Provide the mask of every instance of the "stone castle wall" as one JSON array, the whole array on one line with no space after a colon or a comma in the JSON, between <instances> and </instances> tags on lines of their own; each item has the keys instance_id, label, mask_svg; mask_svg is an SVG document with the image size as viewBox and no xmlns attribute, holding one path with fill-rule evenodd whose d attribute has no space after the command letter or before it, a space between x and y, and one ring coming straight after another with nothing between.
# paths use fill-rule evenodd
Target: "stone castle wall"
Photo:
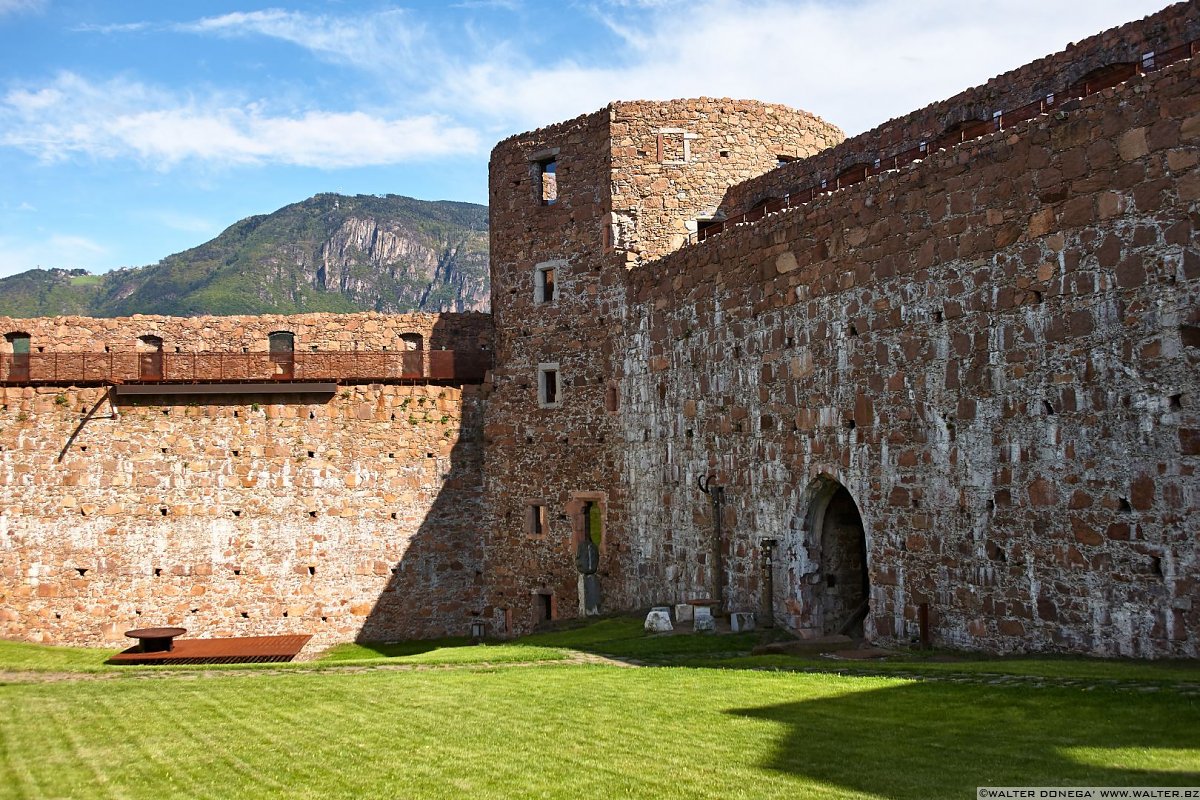
<instances>
[{"instance_id":1,"label":"stone castle wall","mask_svg":"<svg viewBox=\"0 0 1200 800\"><path fill-rule=\"evenodd\" d=\"M1053 650L1145 656L1196 655L1197 617L1190 598L1196 587L1196 293L1197 74L1187 61L856 185L685 248L671 225L627 226L613 239L593 234L598 213L620 221L617 187L640 186L639 208L666 209L676 187L644 176L653 165L629 163L575 191L611 208L543 211L509 192L522 149L556 147L602 165L605 152L651 152L602 133L603 113L539 132L502 143L493 155L492 202L507 214L493 229L493 270L499 339L495 390L489 399L488 452L509 470L488 475L488 505L499 510L491 551L505 574L487 588L494 605L515 608L518 630L538 620L528 595L554 591L558 616L575 616L573 545L581 536L580 500L602 498L606 525L600 572L608 610L724 595L726 610L764 610L764 540L775 539L775 612L789 628L810 636L825 633L847 607L828 601L837 576L821 565L829 536L862 523L870 603L864 632L882 642L905 642L917 635L918 609L928 607L934 642L984 650ZM970 103L991 108L1092 70L1119 50L1173 44L1198 26L1194 4L1182 4L991 82ZM838 171L859 152L943 130L962 96L820 154L733 186L716 204L735 212L825 166ZM561 293L548 308L533 302L535 265L557 258ZM537 408L538 369L550 362L568 386L555 408ZM724 543L715 553L711 507L697 480L725 486ZM549 530L533 534L521 524L530 502L551 510ZM699 215L707 197L678 216Z\"/></svg>"},{"instance_id":2,"label":"stone castle wall","mask_svg":"<svg viewBox=\"0 0 1200 800\"><path fill-rule=\"evenodd\" d=\"M831 186L836 176L854 165L870 164L927 143L937 150L939 137L965 123L991 120L995 112L1010 111L1055 94L1060 100L1067 96L1068 89L1098 70L1119 63L1140 63L1144 55L1165 50L1200 38L1200 19L1187 2L1180 2L1142 20L1104 31L1052 54L995 77L984 84L885 123L807 158L738 184L724 197L720 210L729 218L747 211L758 202L815 186L824 178Z\"/></svg>"},{"instance_id":3,"label":"stone castle wall","mask_svg":"<svg viewBox=\"0 0 1200 800\"><path fill-rule=\"evenodd\" d=\"M195 637L309 632L313 649L358 637L373 641L464 634L481 613L481 400L477 386L346 384L331 394L170 395L108 399L104 387L3 387L0 414L0 636L58 643L121 645L123 630L150 625L183 625ZM195 350L264 348L270 330L294 330L298 349L400 348L398 335L416 332L430 342L486 344L490 338L487 315L386 315L364 314L266 318L1 320L49 349L115 349L147 332ZM86 425L80 421L95 406L96 414Z\"/></svg>"},{"instance_id":4,"label":"stone castle wall","mask_svg":"<svg viewBox=\"0 0 1200 800\"><path fill-rule=\"evenodd\" d=\"M633 557L623 536L626 489L620 468L622 445L618 415L607 410L619 380L626 322L625 269L681 244L700 216L713 213L729 185L775 167L780 155L804 156L841 139L838 130L806 113L748 101L702 99L661 103L614 103L599 112L503 141L491 153L491 209L492 308L497 329L495 379L488 398L485 431L488 456L486 504L493 516L488 589L496 630L523 631L538 623L545 609L537 595L548 598L555 616L574 616L581 612L575 548L584 535L583 509L589 501L600 508L602 532L599 572L606 596L603 608L628 608L640 601L627 590L647 568ZM555 158L556 201L545 205L537 188L539 164ZM555 404L540 404L540 371L554 368L559 379ZM538 271L553 267L555 291L549 302L539 295ZM545 508L546 524L542 531L528 523L532 506Z\"/></svg>"},{"instance_id":5,"label":"stone castle wall","mask_svg":"<svg viewBox=\"0 0 1200 800\"><path fill-rule=\"evenodd\" d=\"M936 644L994 651L1049 650L1142 656L1196 656L1200 439L1200 258L1194 226L1200 193L1200 66L1183 62L853 185L688 246L697 227L970 120L1068 84L1100 67L1200 33L1197 5L1184 2L843 143L839 130L806 113L743 100L623 103L499 143L491 159L492 330L485 315L306 315L284 318L0 320L0 332L26 331L36 346L133 352L141 335L162 337L165 349L266 352L269 332L294 331L297 351L406 349L402 334L419 333L427 349L495 349L495 368L482 387L346 383L333 397L143 398L106 407L99 388L4 388L0 458L5 494L0 516L0 635L65 642L118 641L125 627L176 622L202 634L316 632L318 643L462 633L476 619L503 635L584 613L575 547L589 534L600 537L601 612L722 595L725 611L774 609L780 622L805 636L826 633L855 603L837 585L867 579L865 633L881 643L911 641L925 607ZM725 488L721 546L701 480ZM769 599L764 568L767 540L777 540ZM81 416L95 404L102 412L80 429Z\"/></svg>"},{"instance_id":6,"label":"stone castle wall","mask_svg":"<svg viewBox=\"0 0 1200 800\"><path fill-rule=\"evenodd\" d=\"M440 314L431 313L387 314L369 312L349 314L316 313L293 315L169 317L158 315L138 315L122 318L95 318L74 316L22 319L0 317L0 353L12 348L2 337L12 331L30 334L32 353L42 346L48 352L137 352L141 336L156 336L162 339L164 352L267 352L269 334L280 330L294 333L296 351L406 350L402 335L419 334L426 349L465 350L489 349L493 332L490 315L482 313Z\"/></svg>"},{"instance_id":7,"label":"stone castle wall","mask_svg":"<svg viewBox=\"0 0 1200 800\"><path fill-rule=\"evenodd\" d=\"M932 156L924 162L733 230L630 273L629 351L644 355L621 385L631 511L627 537L642 562L657 565L652 580L635 587L643 602L704 592L710 581L711 519L695 478L712 473L726 485L730 606L761 609L762 539L777 538L775 608L795 631L820 634L820 533L810 525L810 506L830 478L849 489L863 515L871 586L867 633L879 642L907 641L917 635L917 606L929 603L936 643L987 650L1061 650L1141 656L1196 656L1200 611L1192 603L1200 578L1199 519L1200 259L1193 222L1200 193L1200 65L1194 59L1087 99L1068 115L1048 116Z\"/></svg>"}]
</instances>

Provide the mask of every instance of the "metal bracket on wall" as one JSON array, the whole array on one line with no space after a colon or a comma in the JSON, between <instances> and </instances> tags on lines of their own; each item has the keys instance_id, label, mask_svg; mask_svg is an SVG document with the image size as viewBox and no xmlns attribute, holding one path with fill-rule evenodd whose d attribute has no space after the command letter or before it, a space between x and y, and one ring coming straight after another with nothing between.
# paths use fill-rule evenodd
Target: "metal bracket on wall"
<instances>
[{"instance_id":1,"label":"metal bracket on wall","mask_svg":"<svg viewBox=\"0 0 1200 800\"><path fill-rule=\"evenodd\" d=\"M108 386L106 391L91 408L79 423L70 436L57 458L57 462L61 463L72 444L82 429L89 421L93 419L100 406L106 401L108 401L111 412L106 418L109 419L117 419L118 417L112 402L113 392L113 386Z\"/></svg>"}]
</instances>

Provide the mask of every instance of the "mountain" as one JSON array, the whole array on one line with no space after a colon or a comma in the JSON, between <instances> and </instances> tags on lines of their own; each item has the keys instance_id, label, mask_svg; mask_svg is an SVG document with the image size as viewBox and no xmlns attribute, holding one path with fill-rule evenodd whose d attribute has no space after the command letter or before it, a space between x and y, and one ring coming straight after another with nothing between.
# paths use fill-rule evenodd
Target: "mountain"
<instances>
[{"instance_id":1,"label":"mountain","mask_svg":"<svg viewBox=\"0 0 1200 800\"><path fill-rule=\"evenodd\" d=\"M166 258L156 264L92 275L83 270L39 269L0 279L0 315L23 317L75 314L109 317L139 313L183 316L373 310L385 312L487 310L488 298L488 207L468 203L423 201L394 195L385 196L321 194L274 212L241 220L207 243Z\"/></svg>"}]
</instances>

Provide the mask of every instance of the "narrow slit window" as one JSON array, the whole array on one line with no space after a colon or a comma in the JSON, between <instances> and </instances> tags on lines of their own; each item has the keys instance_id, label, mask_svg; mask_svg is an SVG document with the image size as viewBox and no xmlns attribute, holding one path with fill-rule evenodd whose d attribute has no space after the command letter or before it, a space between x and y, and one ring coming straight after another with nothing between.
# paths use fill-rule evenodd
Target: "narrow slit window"
<instances>
[{"instance_id":1,"label":"narrow slit window","mask_svg":"<svg viewBox=\"0 0 1200 800\"><path fill-rule=\"evenodd\" d=\"M540 200L542 205L552 205L556 203L558 198L557 173L557 158L549 158L537 162L538 171Z\"/></svg>"},{"instance_id":2,"label":"narrow slit window","mask_svg":"<svg viewBox=\"0 0 1200 800\"><path fill-rule=\"evenodd\" d=\"M561 390L558 364L541 364L538 369L538 398L540 407L558 407L561 403Z\"/></svg>"}]
</instances>

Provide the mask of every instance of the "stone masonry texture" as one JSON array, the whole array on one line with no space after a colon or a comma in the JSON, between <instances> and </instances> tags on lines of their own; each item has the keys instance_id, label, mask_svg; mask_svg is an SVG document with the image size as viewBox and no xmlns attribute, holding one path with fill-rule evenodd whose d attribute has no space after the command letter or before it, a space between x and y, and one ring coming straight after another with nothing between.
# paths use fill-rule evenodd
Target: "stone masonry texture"
<instances>
[{"instance_id":1,"label":"stone masonry texture","mask_svg":"<svg viewBox=\"0 0 1200 800\"><path fill-rule=\"evenodd\" d=\"M403 350L402 333L420 333L427 348L494 350L494 367L480 385L343 382L332 397L261 395L181 402L152 397L105 407L102 387L6 385L0 416L0 635L61 643L116 642L133 625L179 623L201 634L314 632L319 642L464 634L474 622L501 637L585 613L584 572L603 613L693 602L724 612L764 612L801 637L849 631L881 644L908 644L925 632L936 645L994 652L1067 652L1152 658L1199 656L1200 468L1200 62L1191 58L1140 73L1150 57L1200 37L1199 7L1182 2L852 138L807 112L728 98L623 103L499 142L490 160L492 315L6 320L0 326L51 350L136 351L138 336L160 336L168 349L265 352L269 332L294 331L297 350ZM924 144L920 159L700 238L700 229ZM1069 98L1041 114L959 142L945 136L1051 94ZM1121 80L1076 98L1073 88L1118 72ZM100 411L62 451L85 412L99 402Z\"/></svg>"},{"instance_id":2,"label":"stone masonry texture","mask_svg":"<svg viewBox=\"0 0 1200 800\"><path fill-rule=\"evenodd\" d=\"M1179 4L839 145L837 131L802 113L720 100L628 103L501 142L492 156L492 270L498 359L485 414L485 448L506 471L486 471L485 492L493 530L486 589L496 620L524 631L539 619L538 595L554 594L559 616L580 614L575 545L591 527L582 510L590 498L602 507L602 612L722 596L724 611L765 610L764 541L773 539L776 619L802 636L831 633L851 594L834 597L844 564L866 563L866 636L884 644L915 640L922 605L936 644L992 651L1063 651L1155 657L1197 655L1197 378L1200 258L1195 241L1200 97L1194 60L1139 76L1002 131L929 152L924 159L692 245L684 233L723 210L730 216L886 148L901 150L956 123L1065 89L1093 70L1194 39L1199 17L1194 4ZM539 206L528 185L529 162L550 151L559 161L557 204ZM656 138L664 128L691 135L689 160L666 164ZM838 530L860 528L865 555L827 564ZM721 544L715 544L713 509L697 481L724 486ZM539 405L539 372L553 366L561 389L554 407ZM537 270L555 264L556 296L538 297ZM856 508L834 520L832 496L846 488ZM545 505L547 529L530 529L523 508ZM723 186L725 163L759 174ZM802 157L774 168L769 161L788 153ZM788 131L790 147L774 146L779 130Z\"/></svg>"},{"instance_id":3,"label":"stone masonry texture","mask_svg":"<svg viewBox=\"0 0 1200 800\"><path fill-rule=\"evenodd\" d=\"M104 387L12 386L1 388L0 429L0 632L2 636L65 644L121 644L125 629L150 625L181 625L200 637L310 632L315 647L358 638L382 640L464 634L479 609L481 464L479 392L476 386L345 384L330 395L150 396L110 403ZM0 320L0 328L30 333L32 344L60 350L133 348L139 335L151 334L191 351L265 350L269 331L295 331L298 350L404 349L400 335L416 333L426 341L478 347L491 341L488 315L423 314L394 316L361 314L270 317ZM81 418L96 405L97 414L81 428Z\"/></svg>"}]
</instances>

